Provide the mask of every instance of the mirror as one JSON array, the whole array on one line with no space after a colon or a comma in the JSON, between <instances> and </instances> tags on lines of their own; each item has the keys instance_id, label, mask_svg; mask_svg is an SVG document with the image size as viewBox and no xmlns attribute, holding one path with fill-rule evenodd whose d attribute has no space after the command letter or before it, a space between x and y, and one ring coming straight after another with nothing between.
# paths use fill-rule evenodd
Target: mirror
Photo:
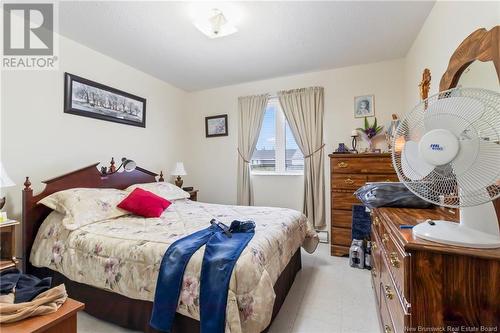
<instances>
[{"instance_id":1,"label":"mirror","mask_svg":"<svg viewBox=\"0 0 500 333\"><path fill-rule=\"evenodd\" d=\"M444 91L460 85L467 87L487 88L494 91L499 91L498 87L500 78L500 49L498 48L500 37L500 24L489 30L482 28L478 29L472 33L462 42L451 56L447 69L441 78L439 87L439 91ZM467 70L466 78L461 78ZM496 76L497 80L493 80Z\"/></svg>"},{"instance_id":2,"label":"mirror","mask_svg":"<svg viewBox=\"0 0 500 333\"><path fill-rule=\"evenodd\" d=\"M464 70L460 77L458 81L457 87L472 88L481 88L488 89L493 91L500 92L500 84L499 79L497 75L495 67L492 61L483 62L481 61L474 61Z\"/></svg>"}]
</instances>

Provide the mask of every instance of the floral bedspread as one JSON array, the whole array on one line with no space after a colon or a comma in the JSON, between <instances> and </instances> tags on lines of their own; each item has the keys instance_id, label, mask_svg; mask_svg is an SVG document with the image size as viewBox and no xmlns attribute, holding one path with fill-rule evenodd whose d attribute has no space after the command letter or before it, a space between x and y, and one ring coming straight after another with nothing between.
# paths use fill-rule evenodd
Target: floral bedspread
<instances>
[{"instance_id":1,"label":"floral bedspread","mask_svg":"<svg viewBox=\"0 0 500 333\"><path fill-rule=\"evenodd\" d=\"M44 222L37 235L30 258L32 265L39 267L46 267L59 272L72 280L115 292L130 298L153 301L158 272L162 257L168 246L176 240L208 226L211 219L215 218L227 224L235 219L256 221L255 235L241 255L232 273L226 313L226 333L260 332L270 323L275 297L273 285L297 249L302 246L309 252L314 252L318 242L316 234L307 222L306 217L297 211L281 208L233 206L202 203L188 200L175 201L159 218L143 218L131 215L89 224L72 231L65 229L61 223L63 216L53 211ZM199 320L199 280L204 250L203 246L191 259L186 269L177 312L195 319Z\"/></svg>"}]
</instances>

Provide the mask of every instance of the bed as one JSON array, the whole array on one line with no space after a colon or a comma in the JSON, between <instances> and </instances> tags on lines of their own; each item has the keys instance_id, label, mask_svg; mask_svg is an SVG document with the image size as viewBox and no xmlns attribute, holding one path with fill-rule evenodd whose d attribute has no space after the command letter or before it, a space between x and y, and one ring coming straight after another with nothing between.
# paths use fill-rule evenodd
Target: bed
<instances>
[{"instance_id":1,"label":"bed","mask_svg":"<svg viewBox=\"0 0 500 333\"><path fill-rule=\"evenodd\" d=\"M36 202L53 193L70 188L109 188L124 189L133 184L144 184L156 181L156 174L138 167L134 171L102 176L95 164L45 182L47 187L39 194L34 195L28 178L23 193L23 209L24 255L27 272L41 277L52 276L55 283L65 283L70 296L86 303L86 311L94 316L128 328L151 332L156 332L148 325L150 317L158 269L163 253L173 241L193 232L206 227L212 217L228 223L234 219L253 219L256 223L256 234L237 262L231 279L226 316L226 332L258 332L266 330L278 312L297 273L301 269L300 246L312 252L317 244L317 237L302 214L296 211L281 208L232 206L210 204L185 200L176 200L159 219L149 219L128 215L89 224L73 230L66 230L61 224L62 215ZM186 270L173 332L199 332L198 287L200 266L203 254L203 248L193 256Z\"/></svg>"}]
</instances>

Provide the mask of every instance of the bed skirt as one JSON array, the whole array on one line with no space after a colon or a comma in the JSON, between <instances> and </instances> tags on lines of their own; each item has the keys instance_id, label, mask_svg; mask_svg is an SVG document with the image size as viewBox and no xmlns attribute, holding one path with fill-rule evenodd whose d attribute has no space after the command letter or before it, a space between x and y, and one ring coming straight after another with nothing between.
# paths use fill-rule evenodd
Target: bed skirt
<instances>
[{"instance_id":1,"label":"bed skirt","mask_svg":"<svg viewBox=\"0 0 500 333\"><path fill-rule=\"evenodd\" d=\"M84 284L72 281L61 274L48 268L38 268L30 265L28 273L41 277L51 276L53 279L53 285L64 283L69 296L70 297L86 304L84 311L97 318L129 329L142 331L149 333L159 333L149 326L150 319L153 303L149 301L140 300L128 298L128 297ZM292 257L274 285L274 289L276 296L271 323L278 313L294 281L296 275L302 267L301 260L300 247ZM199 321L177 313L174 322L172 333L196 333L200 332L200 326ZM262 332L267 332L269 326Z\"/></svg>"}]
</instances>

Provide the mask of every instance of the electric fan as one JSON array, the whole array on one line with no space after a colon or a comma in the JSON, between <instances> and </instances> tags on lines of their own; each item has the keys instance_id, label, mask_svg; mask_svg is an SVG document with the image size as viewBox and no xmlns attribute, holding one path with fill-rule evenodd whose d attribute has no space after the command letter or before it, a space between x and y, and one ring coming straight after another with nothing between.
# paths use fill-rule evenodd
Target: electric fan
<instances>
[{"instance_id":1,"label":"electric fan","mask_svg":"<svg viewBox=\"0 0 500 333\"><path fill-rule=\"evenodd\" d=\"M470 88L458 88L436 94L423 101L403 117L395 132L393 143L392 161L399 178L410 191L425 200L438 205L454 208L460 208L460 223L438 220L428 220L415 226L412 233L422 239L459 246L478 248L500 248L500 233L496 213L492 200L500 197L500 94L489 90Z\"/></svg>"}]
</instances>

